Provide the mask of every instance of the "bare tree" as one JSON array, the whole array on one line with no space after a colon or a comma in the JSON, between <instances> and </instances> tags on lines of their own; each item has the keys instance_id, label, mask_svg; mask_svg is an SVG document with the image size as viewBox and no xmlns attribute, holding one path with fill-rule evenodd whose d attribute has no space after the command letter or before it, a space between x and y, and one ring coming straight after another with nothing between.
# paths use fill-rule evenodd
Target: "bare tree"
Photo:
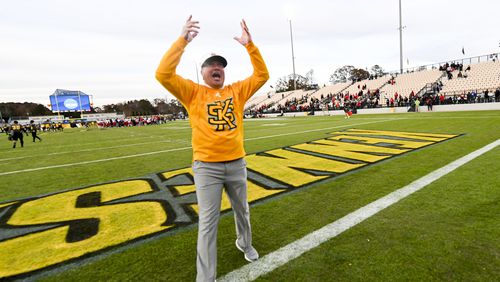
<instances>
[{"instance_id":1,"label":"bare tree","mask_svg":"<svg viewBox=\"0 0 500 282\"><path fill-rule=\"evenodd\" d=\"M335 83L343 83L348 81L351 80L351 73L355 68L354 66L350 65L346 65L342 67L335 70L335 71L330 77L330 82Z\"/></svg>"},{"instance_id":2,"label":"bare tree","mask_svg":"<svg viewBox=\"0 0 500 282\"><path fill-rule=\"evenodd\" d=\"M374 76L380 76L378 77L382 76L386 74L383 68L377 64L375 66L374 64L371 68L370 74Z\"/></svg>"},{"instance_id":3,"label":"bare tree","mask_svg":"<svg viewBox=\"0 0 500 282\"><path fill-rule=\"evenodd\" d=\"M276 83L275 87L276 93L284 92L294 90L294 87L293 74L290 74L290 75L282 77ZM306 77L296 74L295 76L297 89L308 89L308 81Z\"/></svg>"}]
</instances>

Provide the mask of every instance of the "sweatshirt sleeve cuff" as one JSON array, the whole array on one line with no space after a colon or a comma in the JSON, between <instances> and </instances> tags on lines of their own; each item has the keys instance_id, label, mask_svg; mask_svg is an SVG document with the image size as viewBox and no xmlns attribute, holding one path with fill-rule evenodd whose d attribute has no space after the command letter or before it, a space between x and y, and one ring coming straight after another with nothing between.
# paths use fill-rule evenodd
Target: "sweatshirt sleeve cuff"
<instances>
[{"instance_id":1,"label":"sweatshirt sleeve cuff","mask_svg":"<svg viewBox=\"0 0 500 282\"><path fill-rule=\"evenodd\" d=\"M249 52L255 49L256 47L253 42L252 40L251 42L250 42L246 45L245 46L245 47L247 50Z\"/></svg>"},{"instance_id":2,"label":"sweatshirt sleeve cuff","mask_svg":"<svg viewBox=\"0 0 500 282\"><path fill-rule=\"evenodd\" d=\"M183 36L181 36L177 39L176 44L177 45L183 49L187 46L188 42Z\"/></svg>"}]
</instances>

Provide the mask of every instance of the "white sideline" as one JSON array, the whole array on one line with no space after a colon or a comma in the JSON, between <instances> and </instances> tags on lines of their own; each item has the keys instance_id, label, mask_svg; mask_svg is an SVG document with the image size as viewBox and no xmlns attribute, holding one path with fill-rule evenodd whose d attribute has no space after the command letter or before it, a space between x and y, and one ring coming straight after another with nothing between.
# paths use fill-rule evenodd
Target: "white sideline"
<instances>
[{"instance_id":1,"label":"white sideline","mask_svg":"<svg viewBox=\"0 0 500 282\"><path fill-rule=\"evenodd\" d=\"M116 160L129 158L140 157L144 156L157 154L190 149L193 147L188 146L187 147L177 148L157 151L137 154L128 155L103 159L99 159L95 160L71 163L41 167L20 170L4 172L0 172L0 176L13 174L25 172L29 172L49 169L67 167L82 165L97 163ZM399 119L386 119L384 120L373 121L362 123L352 124L348 124L337 126L325 128L286 133L245 139L245 141L250 141L291 135L327 130L346 127L350 127L369 124L395 120Z\"/></svg>"},{"instance_id":2,"label":"white sideline","mask_svg":"<svg viewBox=\"0 0 500 282\"><path fill-rule=\"evenodd\" d=\"M233 271L216 280L221 281L252 281L270 272L294 259L354 226L404 198L419 190L463 165L500 145L500 139L497 140L465 156L414 181L406 186L395 191L353 212L281 248L273 252L268 254L256 261Z\"/></svg>"},{"instance_id":3,"label":"white sideline","mask_svg":"<svg viewBox=\"0 0 500 282\"><path fill-rule=\"evenodd\" d=\"M11 160L16 160L34 157L46 156L59 155L71 153L72 154L80 152L91 152L101 150L115 149L116 148L131 147L139 145L151 144L156 143L171 143L172 141L168 139L169 140L164 140L148 142L132 143L120 145L106 147L102 147L89 149L85 149L69 151L62 151L50 153L33 155L29 155L25 156L15 157L0 159L0 162Z\"/></svg>"}]
</instances>

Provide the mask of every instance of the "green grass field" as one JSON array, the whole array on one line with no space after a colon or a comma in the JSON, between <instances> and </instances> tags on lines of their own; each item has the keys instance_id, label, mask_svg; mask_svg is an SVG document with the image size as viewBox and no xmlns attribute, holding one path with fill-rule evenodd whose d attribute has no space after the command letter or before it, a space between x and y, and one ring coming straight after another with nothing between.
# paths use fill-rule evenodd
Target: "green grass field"
<instances>
[{"instance_id":1,"label":"green grass field","mask_svg":"<svg viewBox=\"0 0 500 282\"><path fill-rule=\"evenodd\" d=\"M259 279L264 281L498 281L500 274L500 147L492 150L345 232ZM341 116L245 120L245 147L248 155L326 138L331 132L355 128L362 129L460 135L454 138L387 159L361 168L256 202L250 206L254 245L262 257L374 201L451 162L500 138L500 111L475 112L361 115L346 120ZM31 143L31 137L25 139L25 147L12 149L6 137L0 146L0 233L12 215L19 200L73 189L141 177L167 171L189 167L191 162L190 128L188 121L176 121L159 126L101 129L68 129L60 133L42 133L43 142ZM54 281L111 281L135 280L194 281L197 224L187 225L115 246L37 270L20 273L16 278L31 278ZM221 216L218 241L218 275L221 276L246 264L241 254L234 246L235 233L232 212L226 212ZM35 264L44 259L33 253L28 264ZM13 266L21 262L7 258L6 262ZM0 236L0 255L3 243L9 240ZM111 217L110 222L128 223ZM33 211L26 219L39 216ZM29 248L30 244L22 243L19 248ZM0 280L5 271L0 265Z\"/></svg>"}]
</instances>

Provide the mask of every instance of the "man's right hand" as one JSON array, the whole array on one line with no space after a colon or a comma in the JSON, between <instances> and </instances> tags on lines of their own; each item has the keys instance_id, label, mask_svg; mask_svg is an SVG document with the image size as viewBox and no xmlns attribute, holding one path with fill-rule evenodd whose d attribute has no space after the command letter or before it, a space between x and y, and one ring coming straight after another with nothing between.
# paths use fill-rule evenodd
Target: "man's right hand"
<instances>
[{"instance_id":1,"label":"man's right hand","mask_svg":"<svg viewBox=\"0 0 500 282\"><path fill-rule=\"evenodd\" d=\"M192 19L192 15L190 15L185 24L183 27L182 31L181 36L183 36L187 42L191 42L197 35L198 34L199 26L198 25L199 21L193 21Z\"/></svg>"}]
</instances>

